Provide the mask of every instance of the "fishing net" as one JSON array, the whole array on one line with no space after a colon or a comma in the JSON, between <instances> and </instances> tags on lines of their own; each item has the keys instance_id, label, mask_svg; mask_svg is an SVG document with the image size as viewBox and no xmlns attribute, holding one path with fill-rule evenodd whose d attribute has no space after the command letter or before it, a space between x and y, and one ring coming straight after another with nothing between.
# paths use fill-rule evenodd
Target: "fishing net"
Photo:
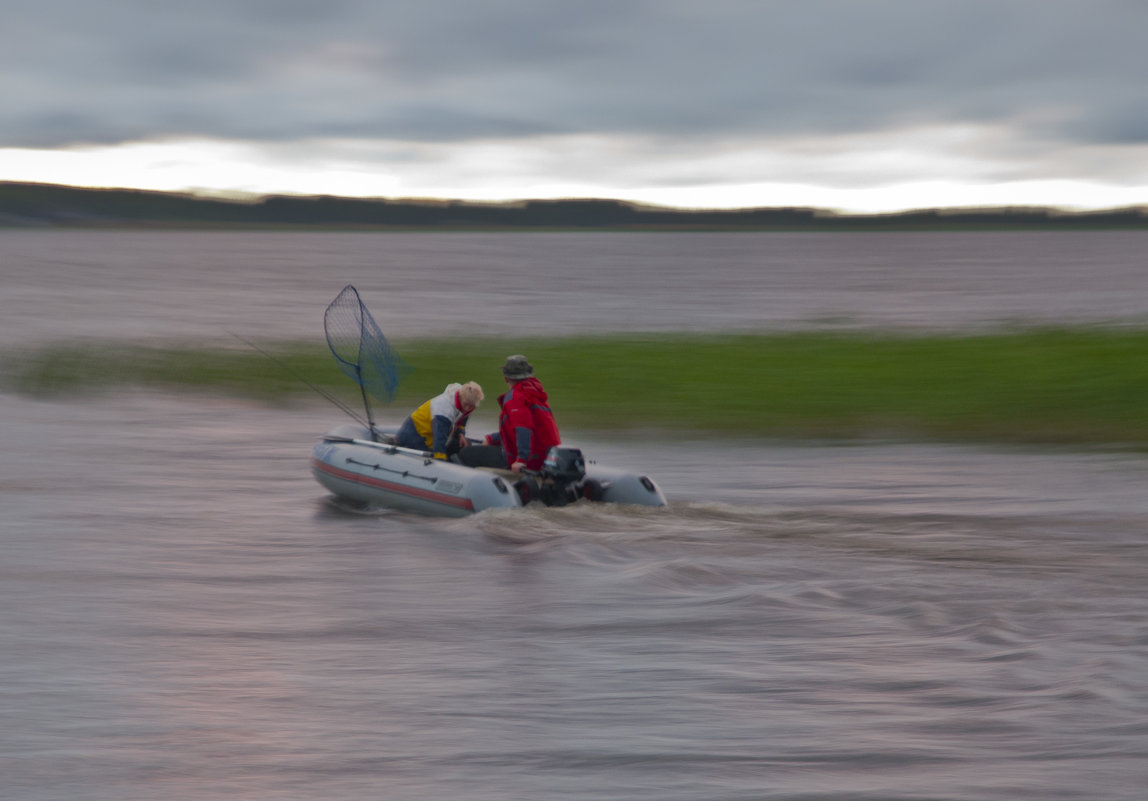
<instances>
[{"instance_id":1,"label":"fishing net","mask_svg":"<svg viewBox=\"0 0 1148 801\"><path fill-rule=\"evenodd\" d=\"M324 326L328 344L341 370L367 392L381 402L388 403L393 400L400 382L412 370L392 349L373 318L363 303L354 285L347 285L327 308L324 315Z\"/></svg>"}]
</instances>

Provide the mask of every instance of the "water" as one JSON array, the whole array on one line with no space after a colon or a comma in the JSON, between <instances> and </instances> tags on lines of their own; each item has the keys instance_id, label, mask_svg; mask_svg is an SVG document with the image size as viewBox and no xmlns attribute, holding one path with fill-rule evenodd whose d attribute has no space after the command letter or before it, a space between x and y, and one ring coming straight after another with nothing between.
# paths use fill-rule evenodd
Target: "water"
<instances>
[{"instance_id":1,"label":"water","mask_svg":"<svg viewBox=\"0 0 1148 801\"><path fill-rule=\"evenodd\" d=\"M458 799L974 801L1008 799L1140 800L1148 783L1148 460L1134 453L879 443L598 441L586 432L565 432L595 458L653 474L672 502L666 511L586 507L485 514L457 521L349 512L329 503L306 469L313 440L341 419L325 404L269 409L243 401L141 392L49 403L5 394L0 410L0 798L27 801ZM385 327L415 334L494 323L507 330L718 328L725 307L730 327L990 325L993 321L1131 321L1144 313L1142 247L1138 235L932 235L798 236L460 235L424 236L0 232L0 342L10 347L66 335L138 339L218 336L219 326L267 337L318 338L323 305L349 280L357 284ZM595 294L568 272L583 262L608 263L631 308L572 308ZM496 264L513 284L537 273L545 283L503 296L489 284ZM856 275L839 276L848 250L873 267L867 292ZM994 308L967 305L978 282ZM1101 265L1078 276L1083 253ZM446 278L447 296L435 296L434 277Z\"/></svg>"},{"instance_id":2,"label":"water","mask_svg":"<svg viewBox=\"0 0 1148 801\"><path fill-rule=\"evenodd\" d=\"M670 234L523 234L148 233L0 230L0 263L4 282L0 308L0 344L79 337L229 340L228 329L253 337L315 339L323 307L347 283L354 283L389 337L483 333L527 335L626 330L649 331L775 330L801 328L965 329L985 326L1111 322L1148 323L1148 232L1058 233Z\"/></svg>"}]
</instances>

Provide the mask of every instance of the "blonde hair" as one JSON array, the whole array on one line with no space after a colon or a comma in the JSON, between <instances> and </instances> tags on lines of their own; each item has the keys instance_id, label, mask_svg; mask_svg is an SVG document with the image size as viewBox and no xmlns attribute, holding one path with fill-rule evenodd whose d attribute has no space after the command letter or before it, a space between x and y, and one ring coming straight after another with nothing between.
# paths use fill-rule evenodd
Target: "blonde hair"
<instances>
[{"instance_id":1,"label":"blonde hair","mask_svg":"<svg viewBox=\"0 0 1148 801\"><path fill-rule=\"evenodd\" d=\"M458 391L459 399L462 405L476 410L484 398L484 394L480 385L473 381L471 381L462 385Z\"/></svg>"}]
</instances>

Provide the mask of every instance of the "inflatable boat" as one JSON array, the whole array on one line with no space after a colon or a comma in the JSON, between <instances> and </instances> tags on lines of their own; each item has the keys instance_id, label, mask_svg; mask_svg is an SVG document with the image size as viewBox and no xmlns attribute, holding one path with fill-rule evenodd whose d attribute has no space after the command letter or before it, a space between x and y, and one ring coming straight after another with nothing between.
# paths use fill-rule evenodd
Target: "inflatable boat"
<instances>
[{"instance_id":1,"label":"inflatable boat","mask_svg":"<svg viewBox=\"0 0 1148 801\"><path fill-rule=\"evenodd\" d=\"M433 458L433 453L394 446L393 431L375 429L375 440L367 427L348 424L329 431L314 447L311 463L313 473L318 482L334 495L361 505L439 516L461 517L488 509L521 507L533 503L557 507L579 502L666 506L666 498L650 478L586 461L579 448L560 446L552 449L541 471L520 476L508 470L466 466L452 461Z\"/></svg>"},{"instance_id":2,"label":"inflatable boat","mask_svg":"<svg viewBox=\"0 0 1148 801\"><path fill-rule=\"evenodd\" d=\"M410 368L395 354L354 287L348 284L328 307L323 317L327 342L339 368L360 387L366 420L332 395L313 387L357 422L332 429L314 447L310 465L317 481L334 495L358 504L434 515L459 517L489 509L520 507L532 503L561 506L580 501L666 506L665 497L651 479L587 462L580 449L560 445L550 449L540 471L520 474L507 470L467 466L455 461L435 458L431 452L396 446L393 432L376 427L368 395L389 404L395 397L396 387Z\"/></svg>"}]
</instances>

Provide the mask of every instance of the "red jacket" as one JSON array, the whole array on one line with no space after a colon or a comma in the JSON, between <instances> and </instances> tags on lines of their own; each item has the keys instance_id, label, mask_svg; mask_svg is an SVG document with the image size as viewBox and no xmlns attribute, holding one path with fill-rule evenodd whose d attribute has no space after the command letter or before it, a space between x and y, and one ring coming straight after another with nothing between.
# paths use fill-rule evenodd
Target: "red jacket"
<instances>
[{"instance_id":1,"label":"red jacket","mask_svg":"<svg viewBox=\"0 0 1148 801\"><path fill-rule=\"evenodd\" d=\"M503 450L507 457L508 466L517 461L524 461L528 469L540 470L547 453L552 446L560 444L560 435L552 413L547 404L548 395L537 378L531 377L513 385L509 391L498 398L501 411L499 421L499 432Z\"/></svg>"}]
</instances>

